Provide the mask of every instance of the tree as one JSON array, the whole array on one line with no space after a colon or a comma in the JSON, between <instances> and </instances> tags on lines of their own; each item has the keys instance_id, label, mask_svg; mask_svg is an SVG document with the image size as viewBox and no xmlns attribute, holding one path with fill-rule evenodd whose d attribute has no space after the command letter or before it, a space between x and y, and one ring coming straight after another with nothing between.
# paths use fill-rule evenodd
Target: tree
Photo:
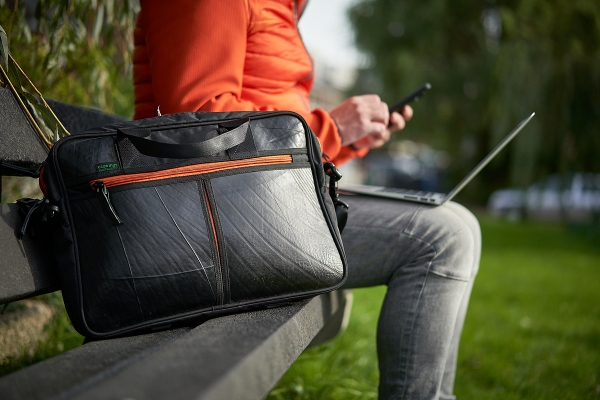
<instances>
[{"instance_id":1,"label":"tree","mask_svg":"<svg viewBox=\"0 0 600 400\"><path fill-rule=\"evenodd\" d=\"M479 1L453 0L366 0L356 4L349 13L358 47L371 58L372 63L366 74L379 84L383 98L390 102L426 81L434 85L429 96L415 107L417 113L408 133L450 152L453 157L452 180L461 176L489 151L519 121L534 110L537 115L511 146L498 157L467 190L475 201L483 202L493 189L505 185L524 186L549 173L577 171L600 172L600 160L595 154L600 148L600 137L597 133L600 116L600 3L593 0L582 0L569 2L536 0Z\"/></svg>"},{"instance_id":2,"label":"tree","mask_svg":"<svg viewBox=\"0 0 600 400\"><path fill-rule=\"evenodd\" d=\"M0 23L6 31L9 39L9 47L12 55L44 96L66 102L97 107L107 112L118 112L131 116L133 107L131 96L121 88L131 88L132 53L135 16L140 7L138 1L132 0L115 1L79 0L0 0Z\"/></svg>"},{"instance_id":3,"label":"tree","mask_svg":"<svg viewBox=\"0 0 600 400\"><path fill-rule=\"evenodd\" d=\"M134 0L38 0L0 0L0 25L6 30L11 54L26 74L45 97L69 103L96 107L106 112L133 116L133 101L131 77L133 40L132 36L139 3ZM4 179L2 201L9 201L24 196L36 196L35 182L31 179L10 177ZM30 87L25 87L29 94L36 94ZM22 78L21 83L28 86Z\"/></svg>"}]
</instances>

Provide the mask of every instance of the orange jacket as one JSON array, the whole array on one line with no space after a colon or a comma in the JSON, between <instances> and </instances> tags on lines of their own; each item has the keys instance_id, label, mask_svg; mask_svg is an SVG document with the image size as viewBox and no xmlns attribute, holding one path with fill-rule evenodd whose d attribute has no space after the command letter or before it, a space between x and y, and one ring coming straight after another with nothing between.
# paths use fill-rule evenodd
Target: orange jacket
<instances>
[{"instance_id":1,"label":"orange jacket","mask_svg":"<svg viewBox=\"0 0 600 400\"><path fill-rule=\"evenodd\" d=\"M342 144L335 123L328 113L321 109L311 110L309 96L314 77L312 61L304 46L297 28L297 20L306 3L306 0L142 0L134 35L135 44L134 57L135 119L156 116L158 105L162 114L189 111L289 110L302 114L320 141L324 151L335 163L340 164L354 157L366 154L367 150L356 151Z\"/></svg>"}]
</instances>

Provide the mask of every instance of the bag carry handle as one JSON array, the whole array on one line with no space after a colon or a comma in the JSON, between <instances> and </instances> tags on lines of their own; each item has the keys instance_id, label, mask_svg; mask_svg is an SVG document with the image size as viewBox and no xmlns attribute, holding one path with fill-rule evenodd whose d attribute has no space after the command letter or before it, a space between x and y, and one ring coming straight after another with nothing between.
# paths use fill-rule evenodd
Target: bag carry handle
<instances>
[{"instance_id":1,"label":"bag carry handle","mask_svg":"<svg viewBox=\"0 0 600 400\"><path fill-rule=\"evenodd\" d=\"M151 131L147 129L117 129L117 133L122 135L129 139L139 152L145 155L154 157L184 159L201 157L215 154L232 148L244 142L250 127L250 121L248 117L243 120L222 124L223 127L230 127L233 122L238 127L210 139L200 142L185 144L175 144L162 142L150 139ZM246 121L240 125L240 121Z\"/></svg>"}]
</instances>

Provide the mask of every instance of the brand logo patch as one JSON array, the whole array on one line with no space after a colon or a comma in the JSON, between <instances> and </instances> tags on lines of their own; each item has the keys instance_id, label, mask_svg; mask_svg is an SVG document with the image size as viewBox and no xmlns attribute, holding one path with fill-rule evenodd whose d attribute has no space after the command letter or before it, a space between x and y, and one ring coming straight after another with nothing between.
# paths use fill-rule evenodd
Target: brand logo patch
<instances>
[{"instance_id":1,"label":"brand logo patch","mask_svg":"<svg viewBox=\"0 0 600 400\"><path fill-rule=\"evenodd\" d=\"M104 172L114 170L119 168L119 167L118 163L112 162L108 162L110 163L105 163L97 164L96 166L97 172Z\"/></svg>"}]
</instances>

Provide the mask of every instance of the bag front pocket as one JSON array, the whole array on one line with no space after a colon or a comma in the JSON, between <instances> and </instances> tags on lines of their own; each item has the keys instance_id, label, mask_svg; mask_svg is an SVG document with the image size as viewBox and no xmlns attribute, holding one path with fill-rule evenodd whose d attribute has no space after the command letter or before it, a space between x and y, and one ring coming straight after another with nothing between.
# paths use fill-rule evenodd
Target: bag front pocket
<instances>
[{"instance_id":1,"label":"bag front pocket","mask_svg":"<svg viewBox=\"0 0 600 400\"><path fill-rule=\"evenodd\" d=\"M331 288L343 281L344 267L332 233L324 217L324 211L319 202L310 168L296 168L284 170L257 171L210 179L213 196L213 213L221 231L222 239L220 243L222 267L228 274L228 292L232 303L251 301L263 298L285 296Z\"/></svg>"},{"instance_id":2,"label":"bag front pocket","mask_svg":"<svg viewBox=\"0 0 600 400\"><path fill-rule=\"evenodd\" d=\"M222 254L217 232L219 228L208 188L207 177L215 173L237 174L254 169L292 163L292 155L276 155L191 165L156 171L113 176L90 181L90 193L81 195L71 201L71 208L78 246L86 320L91 329L100 333L134 325L187 312L207 310L229 302L227 271L222 271L221 264Z\"/></svg>"},{"instance_id":3,"label":"bag front pocket","mask_svg":"<svg viewBox=\"0 0 600 400\"><path fill-rule=\"evenodd\" d=\"M102 196L90 197L72 202L71 207L78 246L86 320L91 329L100 333L115 330L151 320L196 310L208 309L221 303L222 289L219 284L214 234L210 223L201 183L195 180L152 187L138 187L111 193L110 202L123 220L124 224L113 224L101 207Z\"/></svg>"}]
</instances>

